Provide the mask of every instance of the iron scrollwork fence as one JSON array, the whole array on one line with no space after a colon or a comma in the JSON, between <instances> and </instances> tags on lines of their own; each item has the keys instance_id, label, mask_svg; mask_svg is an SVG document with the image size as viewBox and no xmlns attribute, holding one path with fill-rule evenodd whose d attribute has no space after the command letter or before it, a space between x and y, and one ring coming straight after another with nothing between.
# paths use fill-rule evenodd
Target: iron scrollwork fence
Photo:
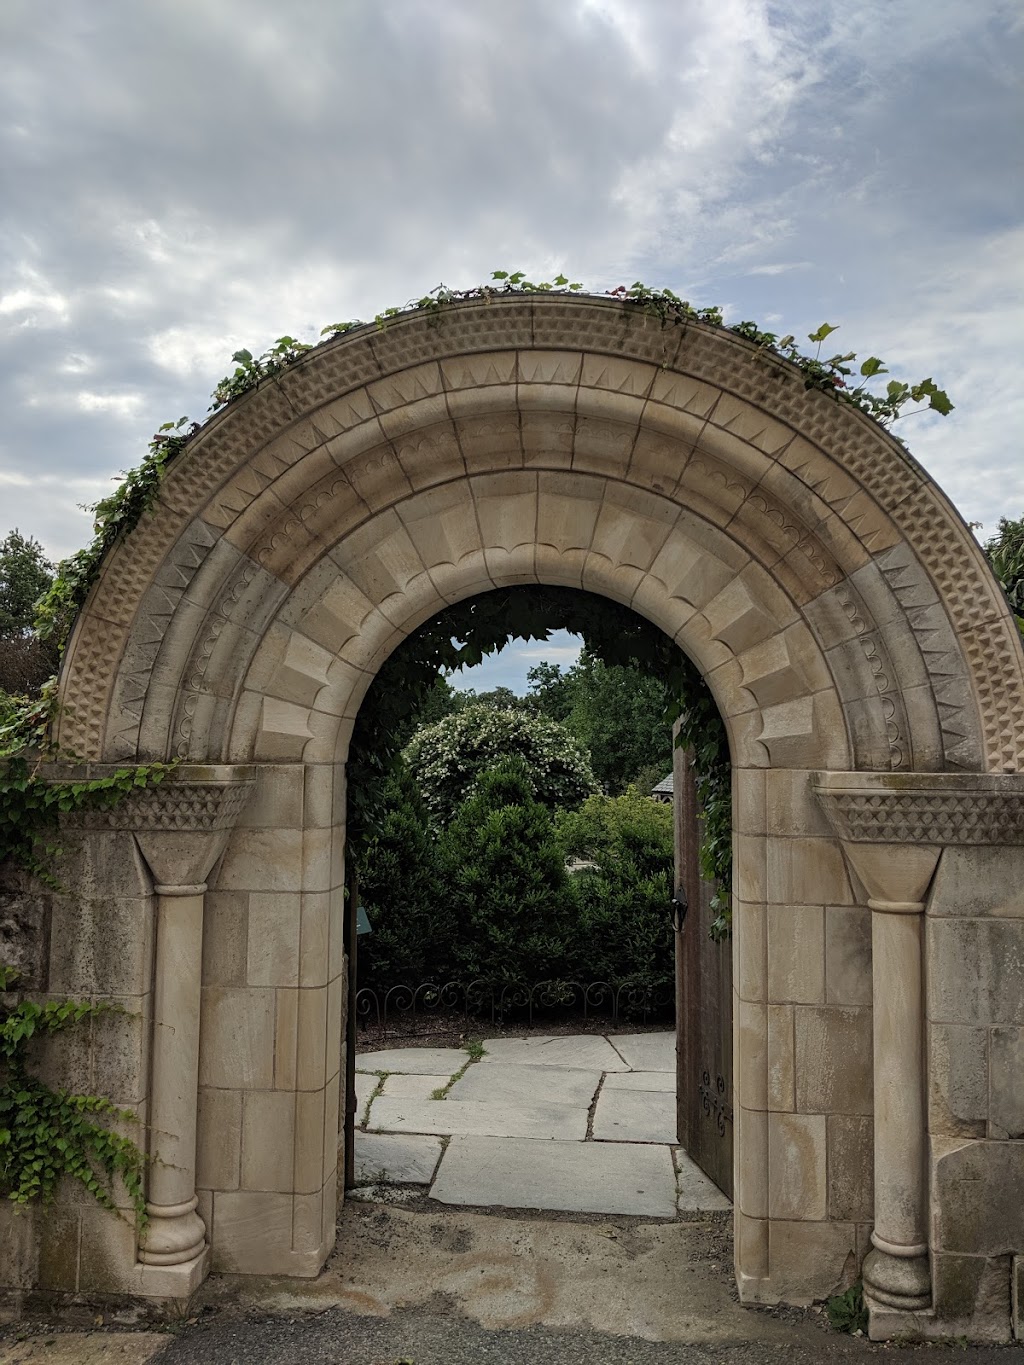
<instances>
[{"instance_id":1,"label":"iron scrollwork fence","mask_svg":"<svg viewBox=\"0 0 1024 1365\"><path fill-rule=\"evenodd\" d=\"M518 1021L531 1026L537 1018L574 1015L587 1019L605 1015L614 1026L625 1020L645 1023L673 1017L674 985L672 977L644 977L580 983L555 979L533 982L476 980L401 984L386 988L360 987L356 992L355 1009L358 1025L384 1038L425 1017L487 1021L496 1026Z\"/></svg>"}]
</instances>

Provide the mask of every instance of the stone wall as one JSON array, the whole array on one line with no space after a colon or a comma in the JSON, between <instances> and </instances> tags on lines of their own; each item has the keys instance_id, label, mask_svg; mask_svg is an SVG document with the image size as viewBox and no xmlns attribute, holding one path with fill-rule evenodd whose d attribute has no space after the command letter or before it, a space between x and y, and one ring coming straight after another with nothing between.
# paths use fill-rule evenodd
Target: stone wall
<instances>
[{"instance_id":1,"label":"stone wall","mask_svg":"<svg viewBox=\"0 0 1024 1365\"><path fill-rule=\"evenodd\" d=\"M947 848L942 855L928 908L927 935L928 1099L932 1201L931 1246L936 1314L948 1324L949 1332L1005 1338L1011 1315L1011 1271L1024 1246L1024 849Z\"/></svg>"},{"instance_id":2,"label":"stone wall","mask_svg":"<svg viewBox=\"0 0 1024 1365\"><path fill-rule=\"evenodd\" d=\"M256 790L232 834L207 900L204 928L197 1162L198 1204L210 1235L215 1270L315 1275L334 1243L339 1140L344 1112L342 1045L347 983L343 942L344 826L333 826L335 803L343 804L343 770L326 765L260 765Z\"/></svg>"}]
</instances>

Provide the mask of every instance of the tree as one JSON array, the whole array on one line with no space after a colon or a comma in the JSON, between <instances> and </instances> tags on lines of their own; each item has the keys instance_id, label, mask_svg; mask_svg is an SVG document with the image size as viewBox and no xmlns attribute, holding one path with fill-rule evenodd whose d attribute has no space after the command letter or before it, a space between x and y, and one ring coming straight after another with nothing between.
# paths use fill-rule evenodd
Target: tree
<instances>
[{"instance_id":1,"label":"tree","mask_svg":"<svg viewBox=\"0 0 1024 1365\"><path fill-rule=\"evenodd\" d=\"M565 723L573 707L573 684L571 672L563 672L560 666L543 661L527 672L529 688L526 701L532 708L554 720Z\"/></svg>"},{"instance_id":2,"label":"tree","mask_svg":"<svg viewBox=\"0 0 1024 1365\"><path fill-rule=\"evenodd\" d=\"M1024 518L1016 520L1000 518L997 535L989 539L984 546L984 551L995 574L1002 586L1018 622L1018 626L1024 631Z\"/></svg>"},{"instance_id":3,"label":"tree","mask_svg":"<svg viewBox=\"0 0 1024 1365\"><path fill-rule=\"evenodd\" d=\"M33 635L34 604L52 582L54 570L39 543L31 538L25 539L16 528L0 544L0 691L12 694L34 694L57 669L58 655L55 646L41 641Z\"/></svg>"},{"instance_id":4,"label":"tree","mask_svg":"<svg viewBox=\"0 0 1024 1365\"><path fill-rule=\"evenodd\" d=\"M54 567L46 557L42 546L33 538L26 539L14 528L0 544L0 639L30 635L33 625L35 603L53 581Z\"/></svg>"},{"instance_id":5,"label":"tree","mask_svg":"<svg viewBox=\"0 0 1024 1365\"><path fill-rule=\"evenodd\" d=\"M552 813L531 794L531 773L522 757L510 757L480 776L472 795L461 805L440 838L441 866L462 927L458 949L465 977L527 982L570 977L573 971L577 937L577 910L555 835Z\"/></svg>"},{"instance_id":6,"label":"tree","mask_svg":"<svg viewBox=\"0 0 1024 1365\"><path fill-rule=\"evenodd\" d=\"M526 709L527 703L510 688L500 684L498 687L479 693L472 689L456 694L463 699L462 705L472 705L477 704L490 706L499 709Z\"/></svg>"},{"instance_id":7,"label":"tree","mask_svg":"<svg viewBox=\"0 0 1024 1365\"><path fill-rule=\"evenodd\" d=\"M538 711L562 722L589 753L594 772L605 791L622 793L646 768L659 768L658 781L671 766L672 740L666 716L668 692L664 682L643 669L626 665L607 665L586 647L572 668L564 673L557 666L546 664L527 674L532 688L527 698Z\"/></svg>"},{"instance_id":8,"label":"tree","mask_svg":"<svg viewBox=\"0 0 1024 1365\"><path fill-rule=\"evenodd\" d=\"M497 709L478 703L417 732L404 753L430 815L439 824L446 825L459 805L471 794L474 783L484 773L507 757L518 756L524 762L524 777L531 796L549 808L577 805L599 786L586 755L567 729L546 718L520 709Z\"/></svg>"}]
</instances>

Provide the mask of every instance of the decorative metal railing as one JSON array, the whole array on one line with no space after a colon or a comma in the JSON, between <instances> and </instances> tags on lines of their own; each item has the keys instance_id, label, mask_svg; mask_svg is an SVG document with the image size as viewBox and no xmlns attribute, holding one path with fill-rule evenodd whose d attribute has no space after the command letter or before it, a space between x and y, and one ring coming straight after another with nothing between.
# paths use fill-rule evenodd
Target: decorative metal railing
<instances>
[{"instance_id":1,"label":"decorative metal railing","mask_svg":"<svg viewBox=\"0 0 1024 1365\"><path fill-rule=\"evenodd\" d=\"M646 1023L664 1020L670 1023L674 1016L674 986L673 977L642 977L584 983L551 979L534 983L478 981L423 982L417 985L400 984L384 989L362 987L357 990L355 1004L358 1025L382 1038L407 1030L412 1022L431 1016L450 1021L459 1018L503 1025L521 1022L531 1026L536 1020L576 1016L588 1019L604 1015L614 1026L625 1020Z\"/></svg>"}]
</instances>

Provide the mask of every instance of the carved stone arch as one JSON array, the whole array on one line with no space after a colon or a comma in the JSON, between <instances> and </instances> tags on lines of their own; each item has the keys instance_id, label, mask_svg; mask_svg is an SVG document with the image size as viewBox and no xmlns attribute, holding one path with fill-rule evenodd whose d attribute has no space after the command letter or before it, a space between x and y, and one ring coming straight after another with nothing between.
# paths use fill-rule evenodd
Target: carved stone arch
<instances>
[{"instance_id":1,"label":"carved stone arch","mask_svg":"<svg viewBox=\"0 0 1024 1365\"><path fill-rule=\"evenodd\" d=\"M737 1273L743 1298L766 1301L822 1295L875 1238L866 1272L877 1315L930 1303L929 1262L948 1250L925 1214L939 1178L926 1167L923 1052L922 915L910 916L901 937L878 923L924 906L960 855L952 826L1011 858L1018 823L969 820L977 791L1016 806L1024 743L1024 654L1014 621L973 537L935 484L892 438L858 411L804 385L797 371L720 328L671 325L609 299L499 296L360 330L322 347L213 418L169 468L154 509L107 558L68 647L61 682L60 742L94 764L166 757L256 791L209 876L200 1080L198 1214L188 1205L188 1251L200 1216L225 1269L315 1271L332 1239L343 981L340 932L344 853L344 760L354 715L380 664L409 632L448 603L515 582L577 586L629 605L674 638L707 677L728 726L734 764L737 1189ZM234 1175L203 1144L242 1124ZM917 992L896 1030L885 1008L903 973ZM197 879L160 872L158 894L195 900ZM850 791L880 818L843 824ZM919 1097L899 1112L903 1136L894 1138L892 1089ZM263 934L285 945L274 962L250 948ZM878 853L890 825L903 860ZM945 825L922 815L930 800L947 812ZM290 1174L272 1160L290 1142ZM905 790L895 824L885 801ZM926 832L910 854L907 827ZM874 920L874 965L864 950Z\"/></svg>"}]
</instances>

